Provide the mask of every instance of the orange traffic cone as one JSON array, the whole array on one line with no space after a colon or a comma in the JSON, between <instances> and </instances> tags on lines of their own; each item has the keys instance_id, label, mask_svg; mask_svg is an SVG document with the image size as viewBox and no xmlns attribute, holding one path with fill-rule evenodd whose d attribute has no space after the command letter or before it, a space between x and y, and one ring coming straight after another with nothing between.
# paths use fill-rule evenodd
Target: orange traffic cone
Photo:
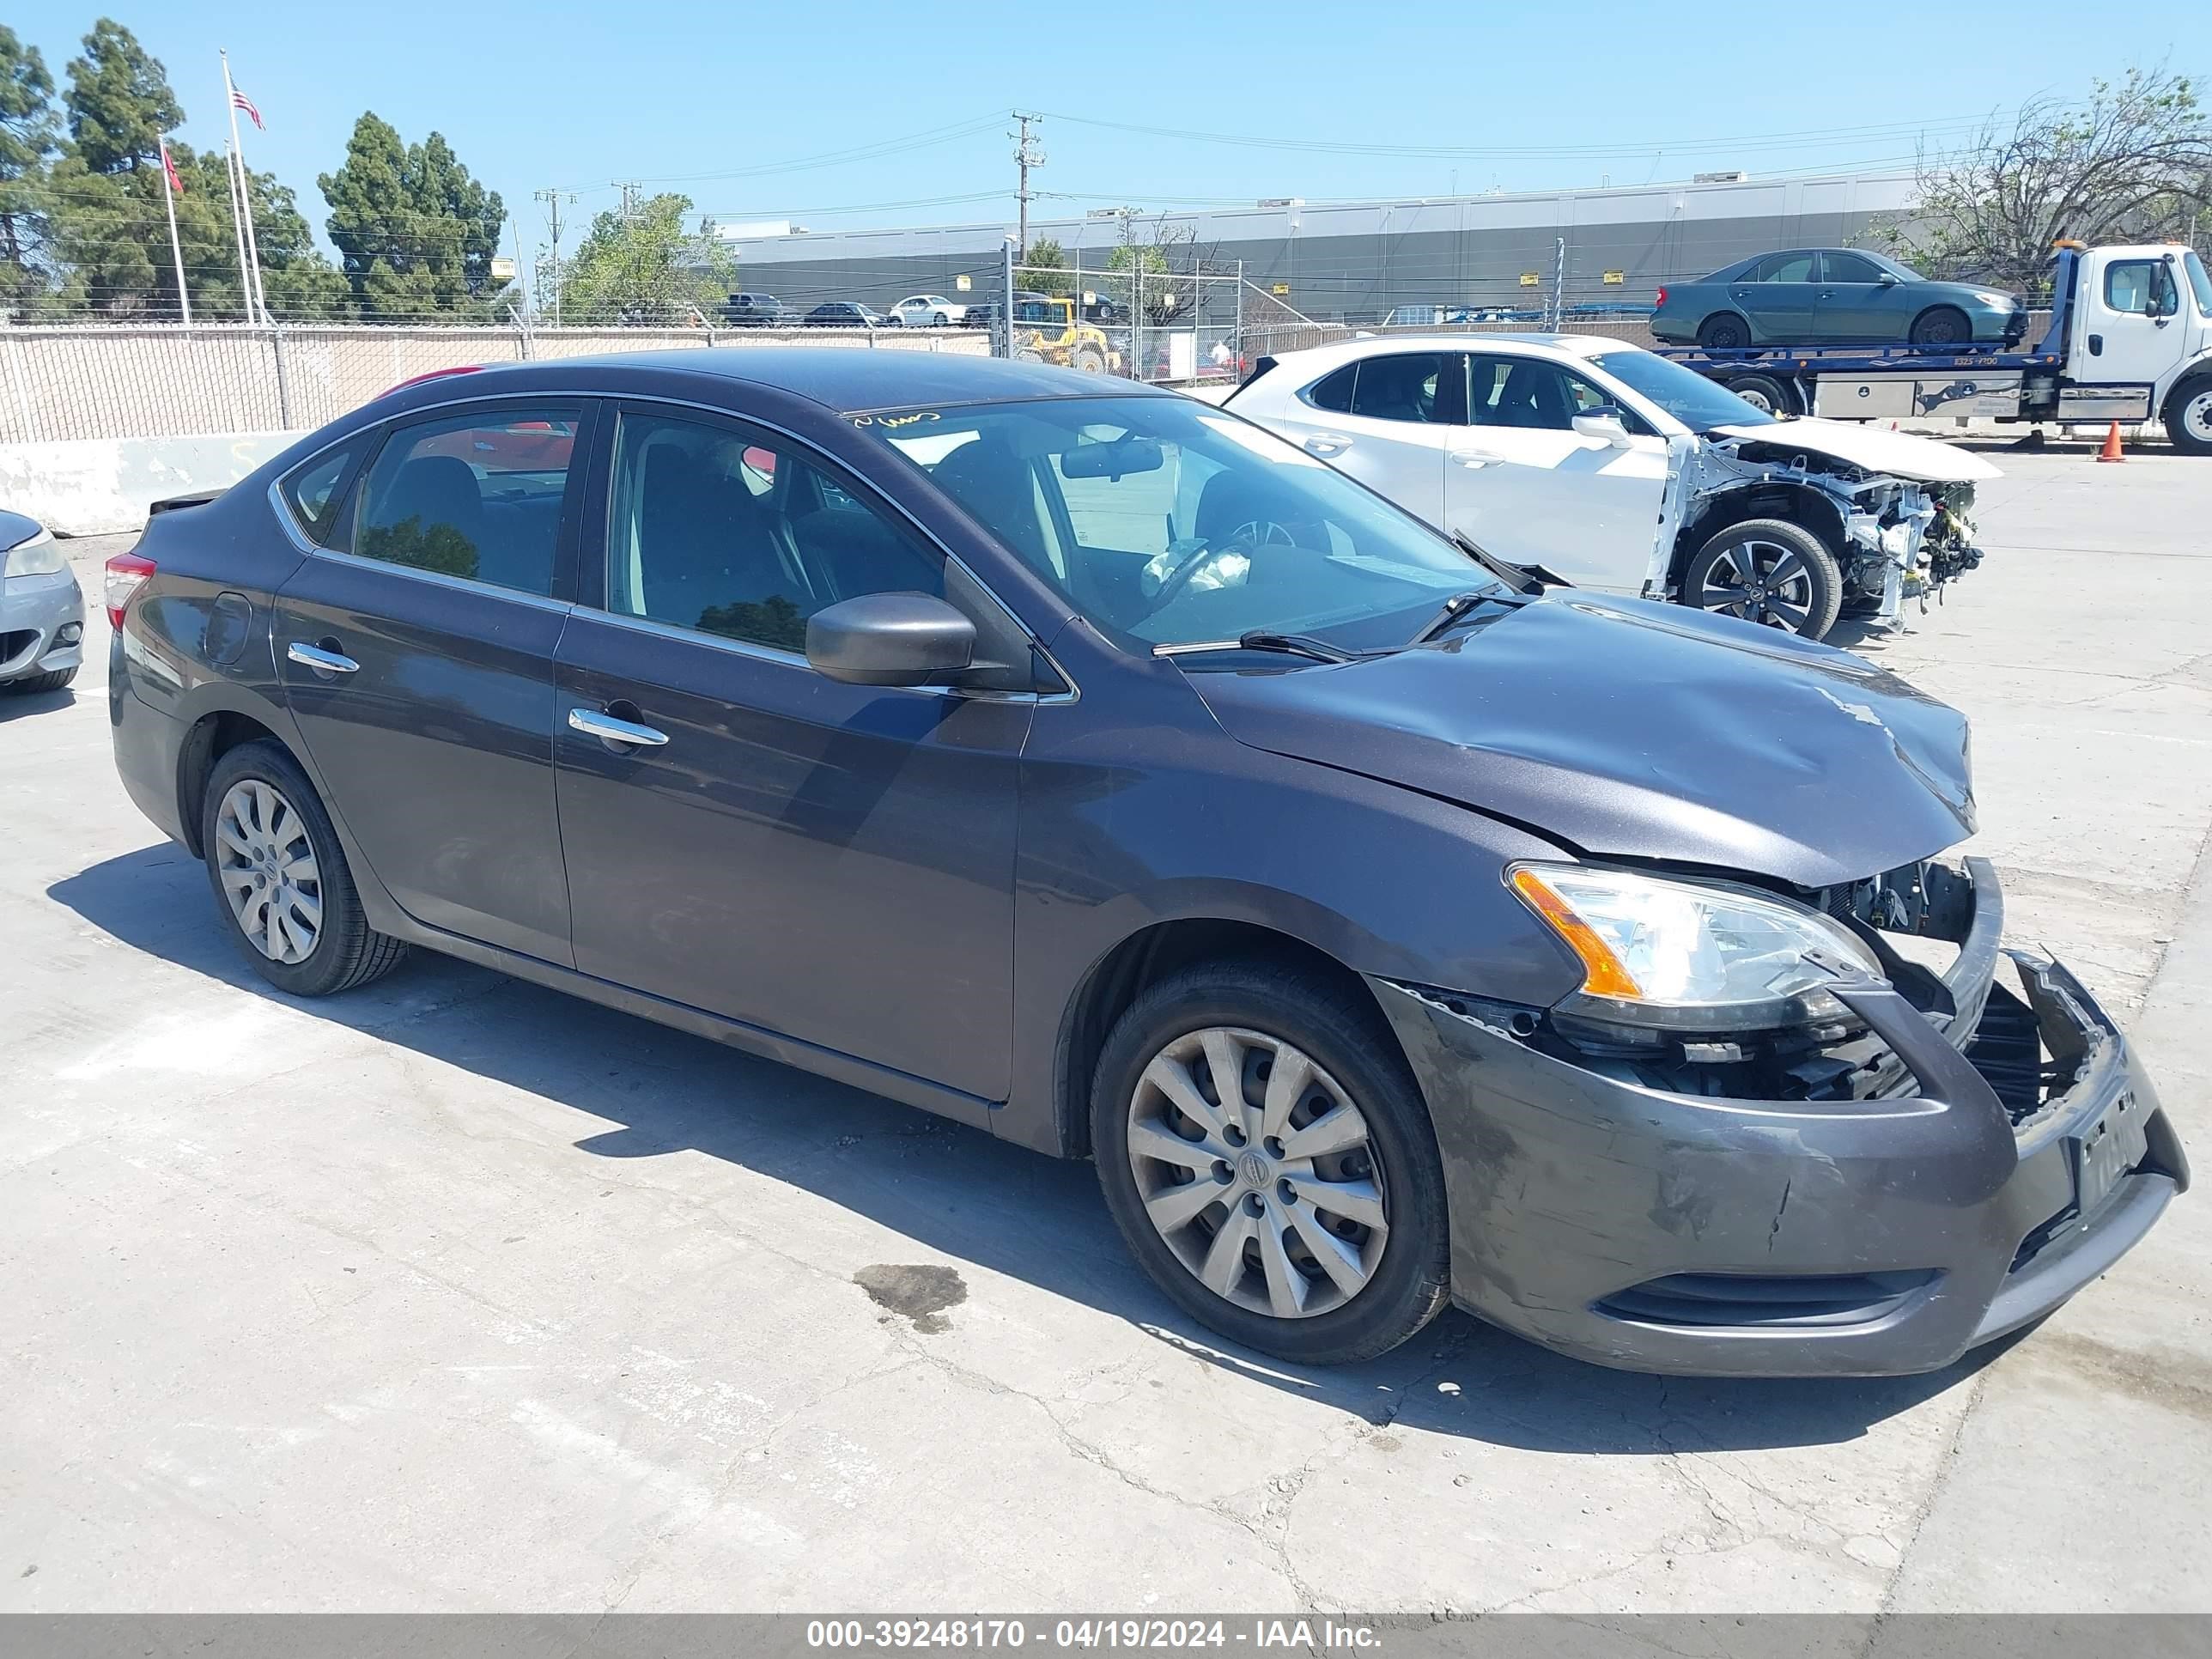
<instances>
[{"instance_id":1,"label":"orange traffic cone","mask_svg":"<svg viewBox=\"0 0 2212 1659\"><path fill-rule=\"evenodd\" d=\"M2121 462L2124 460L2118 423L2115 421L2111 423L2106 438L2096 459L2100 462Z\"/></svg>"}]
</instances>

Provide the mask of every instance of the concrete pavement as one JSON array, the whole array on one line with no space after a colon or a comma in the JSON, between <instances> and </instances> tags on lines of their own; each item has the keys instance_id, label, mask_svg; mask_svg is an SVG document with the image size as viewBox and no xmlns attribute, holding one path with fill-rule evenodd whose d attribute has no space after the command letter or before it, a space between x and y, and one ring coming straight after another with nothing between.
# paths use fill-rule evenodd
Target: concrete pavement
<instances>
[{"instance_id":1,"label":"concrete pavement","mask_svg":"<svg viewBox=\"0 0 2212 1659\"><path fill-rule=\"evenodd\" d=\"M2212 1536L2200 1494L2212 1469L2212 1227L2201 1192L2182 1200L2146 1245L2038 1331L1933 1377L1815 1383L1664 1382L1567 1363L1455 1313L1376 1364L1310 1374L1218 1351L1154 1293L1121 1253L1085 1166L1058 1165L887 1103L485 972L425 957L356 995L312 1005L273 994L220 933L204 872L137 817L112 775L98 661L70 696L25 701L0 722L0 938L12 967L0 1005L0 1269L9 1289L0 1356L0 1609L642 1609L2067 1610L2212 1607ZM1907 636L1865 648L1973 715L1986 850L2008 878L2015 934L2062 951L2140 1030L2200 1165L2210 1159L2212 906L2203 855L2212 817L2212 464L2002 456L1984 511L1992 561ZM78 543L89 593L106 546Z\"/></svg>"}]
</instances>

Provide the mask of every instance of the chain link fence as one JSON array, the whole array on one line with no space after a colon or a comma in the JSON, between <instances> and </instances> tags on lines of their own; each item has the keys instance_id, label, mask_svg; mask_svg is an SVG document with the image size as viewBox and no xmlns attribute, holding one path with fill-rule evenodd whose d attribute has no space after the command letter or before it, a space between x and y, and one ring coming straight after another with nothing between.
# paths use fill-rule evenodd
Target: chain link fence
<instances>
[{"instance_id":1,"label":"chain link fence","mask_svg":"<svg viewBox=\"0 0 2212 1659\"><path fill-rule=\"evenodd\" d=\"M663 349L742 349L798 342L816 346L986 354L989 337L972 330L783 328L586 328L196 325L0 326L0 443L146 438L311 429L404 381L436 369Z\"/></svg>"},{"instance_id":2,"label":"chain link fence","mask_svg":"<svg viewBox=\"0 0 2212 1659\"><path fill-rule=\"evenodd\" d=\"M996 354L1153 383L1188 384L1237 378L1246 316L1246 284L1237 274L1014 264L1005 268L999 293L978 295L968 305L968 322L988 328ZM1011 328L1006 324L1007 288L1011 288Z\"/></svg>"}]
</instances>

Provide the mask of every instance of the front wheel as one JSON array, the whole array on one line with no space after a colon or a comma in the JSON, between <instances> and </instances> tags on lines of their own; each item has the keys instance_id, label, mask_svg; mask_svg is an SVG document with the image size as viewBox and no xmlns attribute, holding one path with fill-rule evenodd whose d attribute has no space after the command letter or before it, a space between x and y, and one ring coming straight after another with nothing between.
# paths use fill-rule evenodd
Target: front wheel
<instances>
[{"instance_id":1,"label":"front wheel","mask_svg":"<svg viewBox=\"0 0 2212 1659\"><path fill-rule=\"evenodd\" d=\"M320 996L351 988L388 973L405 955L406 944L370 928L333 826L307 777L289 753L271 741L240 744L222 755L213 769L202 801L201 836L210 882L234 939L253 968L277 988L298 996Z\"/></svg>"},{"instance_id":2,"label":"front wheel","mask_svg":"<svg viewBox=\"0 0 2212 1659\"><path fill-rule=\"evenodd\" d=\"M1093 1144L1103 1196L1129 1249L1157 1285L1192 1317L1237 1342L1297 1364L1344 1364L1382 1354L1418 1332L1449 1299L1447 1204L1434 1137L1418 1088L1378 1014L1315 975L1253 962L1193 967L1150 988L1110 1031L1091 1084Z\"/></svg>"},{"instance_id":3,"label":"front wheel","mask_svg":"<svg viewBox=\"0 0 2212 1659\"><path fill-rule=\"evenodd\" d=\"M1972 340L1972 325L1963 312L1947 307L1939 307L1926 312L1915 320L1910 333L1911 343L1921 345L1952 345L1966 343Z\"/></svg>"},{"instance_id":4,"label":"front wheel","mask_svg":"<svg viewBox=\"0 0 2212 1659\"><path fill-rule=\"evenodd\" d=\"M2179 387L2168 403L2165 422L2171 442L2181 452L2197 455L2212 455L2212 379L2202 379Z\"/></svg>"},{"instance_id":5,"label":"front wheel","mask_svg":"<svg viewBox=\"0 0 2212 1659\"><path fill-rule=\"evenodd\" d=\"M1834 557L1817 538L1799 525L1779 520L1753 520L1729 526L1711 538L1691 561L1680 587L1683 604L1792 632L1814 640L1823 638L1836 621L1841 604L1842 577Z\"/></svg>"},{"instance_id":6,"label":"front wheel","mask_svg":"<svg viewBox=\"0 0 2212 1659\"><path fill-rule=\"evenodd\" d=\"M79 669L72 667L48 671L6 682L0 682L0 692L19 695L35 695L58 690L67 686L76 678Z\"/></svg>"}]
</instances>

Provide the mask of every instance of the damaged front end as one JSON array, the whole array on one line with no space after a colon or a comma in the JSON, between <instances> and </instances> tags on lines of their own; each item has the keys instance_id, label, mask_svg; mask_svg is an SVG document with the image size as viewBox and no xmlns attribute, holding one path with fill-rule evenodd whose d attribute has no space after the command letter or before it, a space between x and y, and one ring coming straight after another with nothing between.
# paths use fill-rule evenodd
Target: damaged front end
<instances>
[{"instance_id":1,"label":"damaged front end","mask_svg":"<svg viewBox=\"0 0 2212 1659\"><path fill-rule=\"evenodd\" d=\"M1827 888L1766 890L1848 931L1856 963L1785 1019L1607 1020L1582 993L1549 1008L1522 1007L1430 987L1370 980L1427 1095L1450 1190L1453 1292L1471 1310L1566 1352L1625 1368L1747 1375L1887 1374L1932 1369L2053 1309L2133 1246L2188 1180L2179 1142L2120 1030L2063 965L2002 947L2002 901L1990 866L1927 861Z\"/></svg>"},{"instance_id":2,"label":"damaged front end","mask_svg":"<svg viewBox=\"0 0 2212 1659\"><path fill-rule=\"evenodd\" d=\"M1670 441L1669 476L1645 597L1679 599L1681 571L1698 544L1729 524L1772 516L1802 523L1830 547L1842 574L1844 612L1884 627L1901 626L1907 601L1917 601L1923 611L1930 596L1982 561L1974 521L1974 486L1971 482L1915 480L1882 472L1814 449L1765 438L1686 435Z\"/></svg>"}]
</instances>

